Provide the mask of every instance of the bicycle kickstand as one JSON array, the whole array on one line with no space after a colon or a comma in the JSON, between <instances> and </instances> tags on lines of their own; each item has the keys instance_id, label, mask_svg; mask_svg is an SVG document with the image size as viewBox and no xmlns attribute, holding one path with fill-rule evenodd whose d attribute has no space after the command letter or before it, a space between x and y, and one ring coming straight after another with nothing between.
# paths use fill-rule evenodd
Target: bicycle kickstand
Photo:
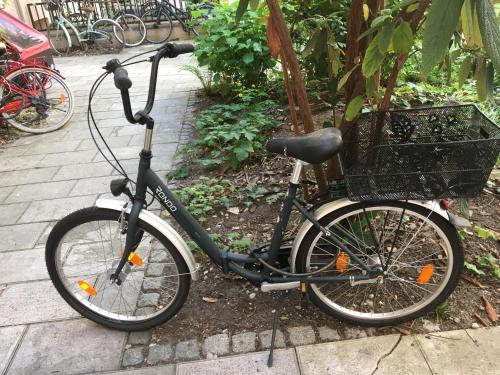
<instances>
[{"instance_id":1,"label":"bicycle kickstand","mask_svg":"<svg viewBox=\"0 0 500 375\"><path fill-rule=\"evenodd\" d=\"M269 368L273 366L273 358L274 350L278 320L278 316L281 311L285 298L286 297L290 295L290 290L285 290L282 294L279 299L274 313L273 322L272 335L271 339L270 350L267 365Z\"/></svg>"}]
</instances>

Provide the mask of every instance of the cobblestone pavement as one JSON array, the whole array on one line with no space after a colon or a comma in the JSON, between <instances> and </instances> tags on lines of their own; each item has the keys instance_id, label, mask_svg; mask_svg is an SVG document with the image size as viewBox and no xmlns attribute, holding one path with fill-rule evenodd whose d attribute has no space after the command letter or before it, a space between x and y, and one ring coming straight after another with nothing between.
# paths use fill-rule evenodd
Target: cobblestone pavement
<instances>
[{"instance_id":1,"label":"cobblestone pavement","mask_svg":"<svg viewBox=\"0 0 500 375\"><path fill-rule=\"evenodd\" d=\"M49 134L23 137L0 149L0 252L2 260L0 264L0 374L42 374L55 373L68 374L121 369L121 361L136 364L143 354L137 349L123 353L128 337L126 333L108 330L80 317L59 296L51 284L45 267L44 246L48 234L56 221L71 212L93 204L99 197L109 197L109 183L115 174L96 149L87 126L86 115L89 89L97 77L103 72L101 68L113 55L56 58L56 66L66 78L75 96L76 109L72 119L63 129ZM199 86L197 79L189 73L179 70L180 65L194 62L188 55L171 60L166 60L160 65L157 98L152 114L156 121L152 167L161 177L171 168L178 145L190 138L188 131L181 126L188 109L189 98ZM109 76L95 100L94 113L103 134L128 172L134 175L138 164L138 155L144 138L144 127L130 124L124 119L119 93ZM131 65L128 69L133 83L131 91L132 103L137 110L144 106L147 92L150 64ZM117 57L121 59L152 48L141 47L140 49L127 50Z\"/></svg>"}]
</instances>

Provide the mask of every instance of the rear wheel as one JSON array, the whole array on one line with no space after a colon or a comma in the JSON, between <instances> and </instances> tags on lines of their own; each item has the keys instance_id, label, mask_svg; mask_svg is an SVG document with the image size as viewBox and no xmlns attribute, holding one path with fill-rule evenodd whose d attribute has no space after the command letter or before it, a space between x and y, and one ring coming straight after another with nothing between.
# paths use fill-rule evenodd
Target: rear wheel
<instances>
[{"instance_id":1,"label":"rear wheel","mask_svg":"<svg viewBox=\"0 0 500 375\"><path fill-rule=\"evenodd\" d=\"M64 55L69 52L70 44L69 37L70 39L69 31L58 23L53 23L47 26L47 35L51 47L57 54Z\"/></svg>"},{"instance_id":2,"label":"rear wheel","mask_svg":"<svg viewBox=\"0 0 500 375\"><path fill-rule=\"evenodd\" d=\"M138 46L145 40L146 36L146 28L144 24L140 18L132 14L123 14L116 18L116 22L120 25L123 30L125 38L125 45L128 47ZM116 38L120 39L121 33L117 32L119 33L115 34Z\"/></svg>"},{"instance_id":3,"label":"rear wheel","mask_svg":"<svg viewBox=\"0 0 500 375\"><path fill-rule=\"evenodd\" d=\"M449 222L435 212L417 205L401 202L352 204L332 212L320 220L321 224L331 232L334 237L343 243L358 257L370 266L386 270L387 274L382 278L372 280L368 283L352 284L351 280L337 283L322 283L310 284L309 293L312 301L324 312L351 323L377 326L398 324L418 317L432 310L449 296L458 283L464 260L463 250L455 229ZM333 262L333 265L314 276L354 276L367 275L365 271L320 231L312 227L303 239L298 252L296 267L299 273L317 271Z\"/></svg>"},{"instance_id":4,"label":"rear wheel","mask_svg":"<svg viewBox=\"0 0 500 375\"><path fill-rule=\"evenodd\" d=\"M145 25L147 30L146 35L146 40L151 43L159 44L168 41L172 33L173 29L173 22L170 14L162 9L149 9L142 15L141 19Z\"/></svg>"},{"instance_id":5,"label":"rear wheel","mask_svg":"<svg viewBox=\"0 0 500 375\"><path fill-rule=\"evenodd\" d=\"M102 19L95 22L92 26L92 30L87 34L90 44L96 46L101 52L117 54L121 52L124 47L126 38L123 30L117 22L109 19Z\"/></svg>"},{"instance_id":6,"label":"rear wheel","mask_svg":"<svg viewBox=\"0 0 500 375\"><path fill-rule=\"evenodd\" d=\"M163 323L173 317L183 305L189 292L191 276L188 266L173 244L156 229L139 219L138 225L136 249L120 275L121 284L111 283L110 278L120 260L125 241L128 218L119 212L95 207L91 207L74 212L56 224L49 236L46 247L46 261L49 274L55 286L63 298L76 310L84 316L98 323L111 328L123 330L145 330Z\"/></svg>"}]
</instances>

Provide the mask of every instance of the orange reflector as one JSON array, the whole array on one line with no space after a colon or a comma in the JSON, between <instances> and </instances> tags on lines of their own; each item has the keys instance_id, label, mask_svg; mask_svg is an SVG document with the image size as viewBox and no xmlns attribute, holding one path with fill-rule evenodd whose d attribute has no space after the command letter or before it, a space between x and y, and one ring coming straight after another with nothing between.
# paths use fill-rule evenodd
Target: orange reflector
<instances>
[{"instance_id":1,"label":"orange reflector","mask_svg":"<svg viewBox=\"0 0 500 375\"><path fill-rule=\"evenodd\" d=\"M77 282L79 283L78 284L81 289L90 295L95 296L96 296L97 292L96 291L90 284L82 280L81 280Z\"/></svg>"},{"instance_id":2,"label":"orange reflector","mask_svg":"<svg viewBox=\"0 0 500 375\"><path fill-rule=\"evenodd\" d=\"M65 102L66 98L63 92L62 94L61 92L60 97L61 102Z\"/></svg>"},{"instance_id":3,"label":"orange reflector","mask_svg":"<svg viewBox=\"0 0 500 375\"><path fill-rule=\"evenodd\" d=\"M419 275L417 280L419 284L424 284L428 282L431 278L433 274L434 268L432 264L427 264L426 267L425 265Z\"/></svg>"},{"instance_id":4,"label":"orange reflector","mask_svg":"<svg viewBox=\"0 0 500 375\"><path fill-rule=\"evenodd\" d=\"M143 265L143 261L141 257L134 252L131 252L127 260L136 266L141 266Z\"/></svg>"},{"instance_id":5,"label":"orange reflector","mask_svg":"<svg viewBox=\"0 0 500 375\"><path fill-rule=\"evenodd\" d=\"M336 269L342 273L346 271L349 263L349 259L348 255L344 252L340 252L336 262Z\"/></svg>"}]
</instances>

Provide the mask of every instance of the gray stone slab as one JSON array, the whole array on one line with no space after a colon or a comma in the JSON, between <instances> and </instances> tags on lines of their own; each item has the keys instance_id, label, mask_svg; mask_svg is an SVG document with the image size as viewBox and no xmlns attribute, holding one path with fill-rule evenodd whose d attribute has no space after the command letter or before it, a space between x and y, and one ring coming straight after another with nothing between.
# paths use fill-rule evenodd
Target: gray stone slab
<instances>
[{"instance_id":1,"label":"gray stone slab","mask_svg":"<svg viewBox=\"0 0 500 375\"><path fill-rule=\"evenodd\" d=\"M44 221L59 220L70 213L82 208L92 206L98 196L92 195L91 196L87 196L67 198L47 200L32 202L29 207L19 221L19 223L24 223Z\"/></svg>"},{"instance_id":2,"label":"gray stone slab","mask_svg":"<svg viewBox=\"0 0 500 375\"><path fill-rule=\"evenodd\" d=\"M0 373L3 374L8 365L9 362L27 326L14 326L12 327L6 327L0 328Z\"/></svg>"},{"instance_id":3,"label":"gray stone slab","mask_svg":"<svg viewBox=\"0 0 500 375\"><path fill-rule=\"evenodd\" d=\"M107 372L102 374L125 375L176 375L176 365L163 365L165 366L145 367L136 369L132 369L119 371Z\"/></svg>"},{"instance_id":4,"label":"gray stone slab","mask_svg":"<svg viewBox=\"0 0 500 375\"><path fill-rule=\"evenodd\" d=\"M175 352L175 358L179 360L184 360L189 359L187 360L198 359L200 356L200 346L196 339L180 342L176 345Z\"/></svg>"},{"instance_id":5,"label":"gray stone slab","mask_svg":"<svg viewBox=\"0 0 500 375\"><path fill-rule=\"evenodd\" d=\"M129 144L132 137L131 136L115 137L107 137L106 142L112 149L115 147L123 147ZM95 142L91 139L84 139L78 148L78 150L97 150ZM98 141L99 147L104 147L103 141Z\"/></svg>"},{"instance_id":6,"label":"gray stone slab","mask_svg":"<svg viewBox=\"0 0 500 375\"><path fill-rule=\"evenodd\" d=\"M36 248L38 249L19 251L7 252L2 254L0 265L0 284L5 284L17 282L36 280L45 279L49 278L45 263L45 248Z\"/></svg>"},{"instance_id":7,"label":"gray stone slab","mask_svg":"<svg viewBox=\"0 0 500 375\"><path fill-rule=\"evenodd\" d=\"M257 336L255 332L246 332L242 333L236 334L232 336L232 348L233 352L238 353L243 353L252 352L256 350L256 338Z\"/></svg>"},{"instance_id":8,"label":"gray stone slab","mask_svg":"<svg viewBox=\"0 0 500 375\"><path fill-rule=\"evenodd\" d=\"M60 181L58 182L52 182L18 186L6 200L6 203L23 202L27 202L50 199L67 197L76 182L77 181Z\"/></svg>"},{"instance_id":9,"label":"gray stone slab","mask_svg":"<svg viewBox=\"0 0 500 375\"><path fill-rule=\"evenodd\" d=\"M149 347L149 351L147 361L148 365L155 365L159 363L168 361L172 358L174 353L173 346L169 344L164 345L156 345Z\"/></svg>"},{"instance_id":10,"label":"gray stone slab","mask_svg":"<svg viewBox=\"0 0 500 375\"><path fill-rule=\"evenodd\" d=\"M475 344L465 330L460 331L438 332L431 335L419 335L414 338L420 347L426 359L434 374L444 375L449 374L499 374L499 356L497 351L494 360L481 349L487 347L489 340L485 340L481 347ZM500 335L496 331L496 341Z\"/></svg>"},{"instance_id":11,"label":"gray stone slab","mask_svg":"<svg viewBox=\"0 0 500 375\"><path fill-rule=\"evenodd\" d=\"M5 326L41 322L58 320L77 317L80 315L68 305L60 296L57 291L53 286L51 281L47 281L31 282L19 284L12 284L7 286L0 296L0 326Z\"/></svg>"},{"instance_id":12,"label":"gray stone slab","mask_svg":"<svg viewBox=\"0 0 500 375\"><path fill-rule=\"evenodd\" d=\"M469 336L473 339L475 343L481 351L483 360L489 363L497 363L497 371L498 369L498 364L500 349L500 326L495 327L476 329L470 329L466 330ZM488 365L488 369L492 367Z\"/></svg>"},{"instance_id":13,"label":"gray stone slab","mask_svg":"<svg viewBox=\"0 0 500 375\"><path fill-rule=\"evenodd\" d=\"M287 329L290 341L292 345L296 346L307 345L312 344L316 342L316 336L314 331L311 326L303 326L299 327L290 327Z\"/></svg>"},{"instance_id":14,"label":"gray stone slab","mask_svg":"<svg viewBox=\"0 0 500 375\"><path fill-rule=\"evenodd\" d=\"M172 131L168 134L154 134L153 137L153 145L155 145L163 143L174 143L174 144L178 143L179 139L179 132ZM144 141L144 135L138 135L132 136L132 138L129 143L130 146L139 146L143 145Z\"/></svg>"},{"instance_id":15,"label":"gray stone slab","mask_svg":"<svg viewBox=\"0 0 500 375\"><path fill-rule=\"evenodd\" d=\"M270 348L272 336L272 330L267 330L259 333L258 335L260 343L262 349L266 349ZM278 348L283 348L286 346L284 336L282 331L278 330L276 332L275 346L273 347Z\"/></svg>"},{"instance_id":16,"label":"gray stone slab","mask_svg":"<svg viewBox=\"0 0 500 375\"><path fill-rule=\"evenodd\" d=\"M392 353L389 354L385 357L379 359L378 368L376 372L377 375L419 375L432 374L420 350L414 340L413 336L404 336Z\"/></svg>"},{"instance_id":17,"label":"gray stone slab","mask_svg":"<svg viewBox=\"0 0 500 375\"><path fill-rule=\"evenodd\" d=\"M112 149L113 152L118 159L118 160L135 159L139 159L139 154L142 148L142 146L128 146L126 147L116 147ZM103 156L100 153L95 156L94 161L96 162L100 162L105 160ZM109 153L105 153L108 158L110 157Z\"/></svg>"},{"instance_id":18,"label":"gray stone slab","mask_svg":"<svg viewBox=\"0 0 500 375\"><path fill-rule=\"evenodd\" d=\"M388 335L357 340L341 341L333 343L329 343L305 346L296 348L302 375L331 374L344 374L371 375L376 368L378 360L392 349L398 341L399 335Z\"/></svg>"},{"instance_id":19,"label":"gray stone slab","mask_svg":"<svg viewBox=\"0 0 500 375\"><path fill-rule=\"evenodd\" d=\"M53 178L54 181L67 180L80 179L94 177L107 176L111 175L113 168L106 162L101 162L99 163L93 163L81 164L66 166L61 167L57 174Z\"/></svg>"},{"instance_id":20,"label":"gray stone slab","mask_svg":"<svg viewBox=\"0 0 500 375\"><path fill-rule=\"evenodd\" d=\"M92 161L98 151L94 149L93 150L68 152L63 153L51 154L46 155L38 164L38 166L46 167L53 166L59 166L88 163Z\"/></svg>"},{"instance_id":21,"label":"gray stone slab","mask_svg":"<svg viewBox=\"0 0 500 375\"><path fill-rule=\"evenodd\" d=\"M38 374L37 375L60 373L60 374L78 374L88 372L118 370L120 366L121 351L127 334L114 330L110 330L97 325L85 319L49 323L30 326L7 374L24 375Z\"/></svg>"},{"instance_id":22,"label":"gray stone slab","mask_svg":"<svg viewBox=\"0 0 500 375\"><path fill-rule=\"evenodd\" d=\"M327 326L323 326L318 328L318 332L319 334L320 340L325 341L334 341L339 340L342 338L341 337L337 330L331 328Z\"/></svg>"},{"instance_id":23,"label":"gray stone slab","mask_svg":"<svg viewBox=\"0 0 500 375\"><path fill-rule=\"evenodd\" d=\"M142 364L144 361L144 347L131 347L133 348L126 349L123 355L122 364L124 367L135 366Z\"/></svg>"},{"instance_id":24,"label":"gray stone slab","mask_svg":"<svg viewBox=\"0 0 500 375\"><path fill-rule=\"evenodd\" d=\"M35 144L26 151L23 155L41 155L53 153L58 153L74 151L78 147L82 140L74 140L76 141L54 142L40 142Z\"/></svg>"},{"instance_id":25,"label":"gray stone slab","mask_svg":"<svg viewBox=\"0 0 500 375\"><path fill-rule=\"evenodd\" d=\"M217 335L210 336L205 339L203 346L203 352L206 354L210 353L218 355L229 354L229 346L230 340L228 334L219 334Z\"/></svg>"},{"instance_id":26,"label":"gray stone slab","mask_svg":"<svg viewBox=\"0 0 500 375\"><path fill-rule=\"evenodd\" d=\"M83 194L95 194L110 193L110 182L116 177L108 176L103 176L105 177L86 178L79 180L71 191L70 196L79 196Z\"/></svg>"},{"instance_id":27,"label":"gray stone slab","mask_svg":"<svg viewBox=\"0 0 500 375\"><path fill-rule=\"evenodd\" d=\"M27 224L0 227L0 238L2 239L0 242L0 252L21 249L29 249L34 247L38 239L42 234L47 226L47 223L33 223Z\"/></svg>"},{"instance_id":28,"label":"gray stone slab","mask_svg":"<svg viewBox=\"0 0 500 375\"><path fill-rule=\"evenodd\" d=\"M0 188L0 203L4 202L7 198L12 192L15 188L16 187L12 186L10 187L4 187Z\"/></svg>"},{"instance_id":29,"label":"gray stone slab","mask_svg":"<svg viewBox=\"0 0 500 375\"><path fill-rule=\"evenodd\" d=\"M214 360L200 361L188 363L183 363L178 365L177 375L191 375L195 374L212 375L253 375L257 374L266 375L298 375L299 373L294 350L277 350L274 354L274 364L272 368L267 367L268 352L255 353L243 355L227 357Z\"/></svg>"},{"instance_id":30,"label":"gray stone slab","mask_svg":"<svg viewBox=\"0 0 500 375\"><path fill-rule=\"evenodd\" d=\"M9 186L13 186L36 183L39 182L46 182L52 179L59 167L50 167L48 168L38 168L25 170L6 172L0 173L0 187Z\"/></svg>"},{"instance_id":31,"label":"gray stone slab","mask_svg":"<svg viewBox=\"0 0 500 375\"><path fill-rule=\"evenodd\" d=\"M0 212L2 213L0 216L0 226L10 225L15 224L26 210L29 204L30 203L16 203L12 204L6 204L0 205Z\"/></svg>"},{"instance_id":32,"label":"gray stone slab","mask_svg":"<svg viewBox=\"0 0 500 375\"><path fill-rule=\"evenodd\" d=\"M139 331L135 332L132 332L129 334L128 343L132 345L145 345L149 344L150 341L152 336L151 331Z\"/></svg>"},{"instance_id":33,"label":"gray stone slab","mask_svg":"<svg viewBox=\"0 0 500 375\"><path fill-rule=\"evenodd\" d=\"M42 159L44 155L27 155L29 156L7 157L2 157L2 163L0 163L0 172L22 170L33 168L37 166Z\"/></svg>"}]
</instances>

